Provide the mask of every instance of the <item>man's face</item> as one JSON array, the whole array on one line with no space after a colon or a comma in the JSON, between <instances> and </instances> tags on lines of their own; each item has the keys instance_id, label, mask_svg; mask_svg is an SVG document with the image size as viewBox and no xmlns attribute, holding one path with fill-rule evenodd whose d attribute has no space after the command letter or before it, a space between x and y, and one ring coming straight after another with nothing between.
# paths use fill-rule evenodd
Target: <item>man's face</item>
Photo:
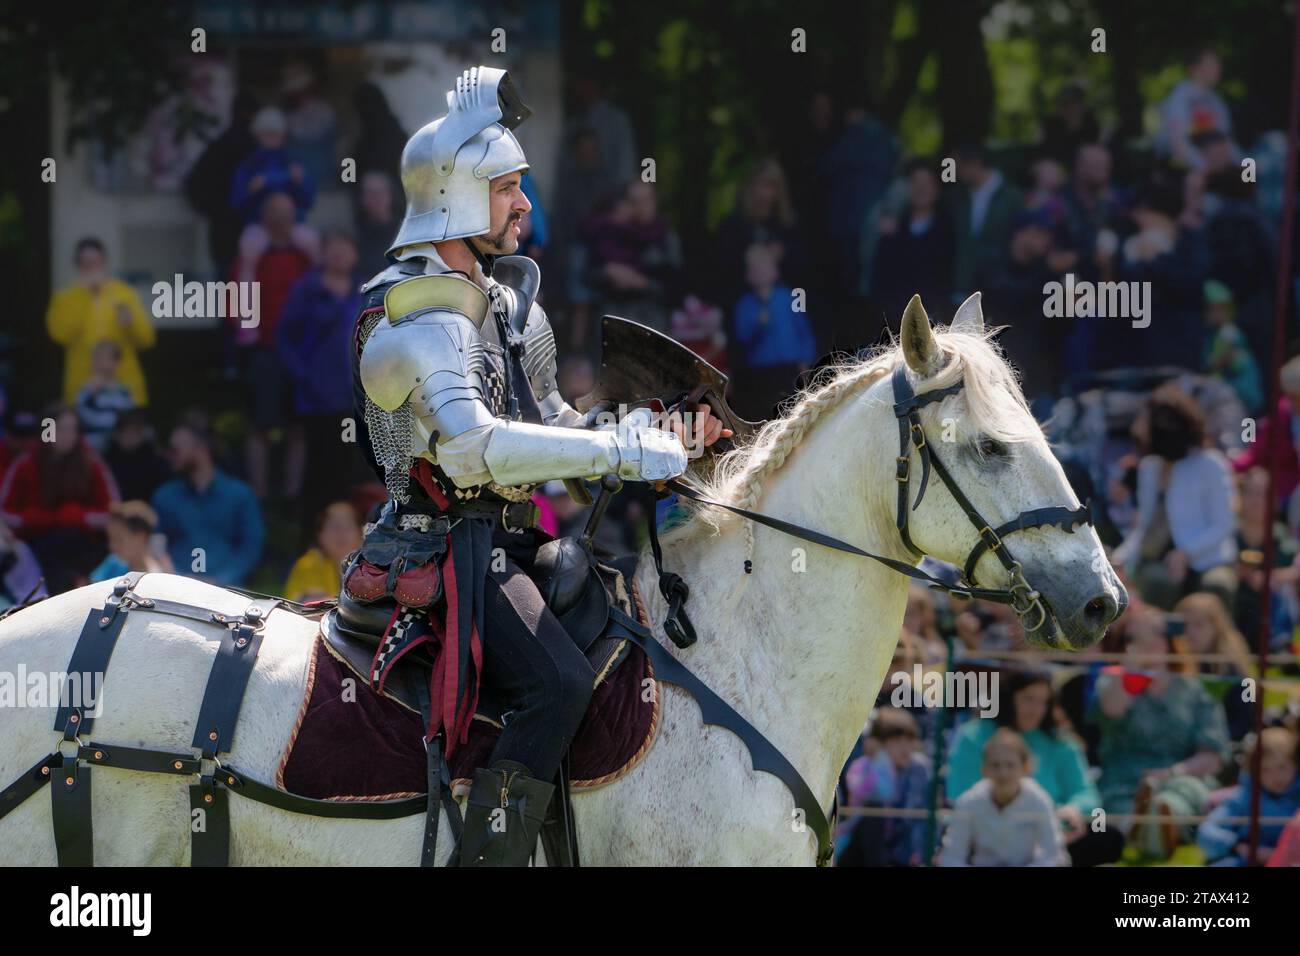
<instances>
[{"instance_id":1,"label":"man's face","mask_svg":"<svg viewBox=\"0 0 1300 956\"><path fill-rule=\"evenodd\" d=\"M596 169L600 166L601 160L599 141L593 133L585 133L576 140L574 147L575 160L578 167L582 169Z\"/></svg>"},{"instance_id":2,"label":"man's face","mask_svg":"<svg viewBox=\"0 0 1300 956\"><path fill-rule=\"evenodd\" d=\"M483 253L493 255L504 255L513 254L519 246L520 232L520 219L533 208L521 188L522 173L514 172L489 180L490 224L488 234L472 237L471 241Z\"/></svg>"},{"instance_id":3,"label":"man's face","mask_svg":"<svg viewBox=\"0 0 1300 956\"><path fill-rule=\"evenodd\" d=\"M101 377L112 379L116 377L119 363L119 357L117 351L111 344L101 343L92 350L91 360L93 372Z\"/></svg>"},{"instance_id":4,"label":"man's face","mask_svg":"<svg viewBox=\"0 0 1300 956\"><path fill-rule=\"evenodd\" d=\"M1092 187L1102 187L1110 180L1111 161L1109 152L1103 147L1096 145L1087 145L1080 148L1077 158L1077 174L1080 180L1084 185Z\"/></svg>"},{"instance_id":5,"label":"man's face","mask_svg":"<svg viewBox=\"0 0 1300 956\"><path fill-rule=\"evenodd\" d=\"M89 246L81 250L77 258L77 270L82 281L89 285L98 285L104 278L106 271L106 259L103 252L97 248Z\"/></svg>"},{"instance_id":6,"label":"man's face","mask_svg":"<svg viewBox=\"0 0 1300 956\"><path fill-rule=\"evenodd\" d=\"M358 256L355 246L350 239L340 236L334 236L327 241L322 252L322 262L326 270L337 273L349 273L356 267Z\"/></svg>"},{"instance_id":7,"label":"man's face","mask_svg":"<svg viewBox=\"0 0 1300 956\"><path fill-rule=\"evenodd\" d=\"M76 412L66 412L59 415L55 421L54 438L52 444L56 452L60 454L71 452L77 448L80 436L79 421Z\"/></svg>"},{"instance_id":8,"label":"man's face","mask_svg":"<svg viewBox=\"0 0 1300 956\"><path fill-rule=\"evenodd\" d=\"M1019 238L1030 255L1035 258L1045 256L1051 246L1052 234L1050 230L1041 225L1032 224L1026 226L1021 230L1022 234Z\"/></svg>"},{"instance_id":9,"label":"man's face","mask_svg":"<svg viewBox=\"0 0 1300 956\"><path fill-rule=\"evenodd\" d=\"M626 196L633 221L640 223L650 223L657 217L657 202L653 185L638 179L629 184Z\"/></svg>"},{"instance_id":10,"label":"man's face","mask_svg":"<svg viewBox=\"0 0 1300 956\"><path fill-rule=\"evenodd\" d=\"M201 453L201 441L186 428L178 428L172 434L169 445L168 456L173 467L178 473L187 474L192 471Z\"/></svg>"},{"instance_id":11,"label":"man's face","mask_svg":"<svg viewBox=\"0 0 1300 956\"><path fill-rule=\"evenodd\" d=\"M284 146L286 139L284 131L277 129L263 129L256 134L256 139L260 147L269 150L278 150Z\"/></svg>"},{"instance_id":12,"label":"man's face","mask_svg":"<svg viewBox=\"0 0 1300 956\"><path fill-rule=\"evenodd\" d=\"M1207 174L1212 174L1223 170L1233 165L1233 160L1231 144L1227 137L1223 137L1214 140L1201 151L1204 169Z\"/></svg>"},{"instance_id":13,"label":"man's face","mask_svg":"<svg viewBox=\"0 0 1300 956\"><path fill-rule=\"evenodd\" d=\"M1190 71L1191 76L1195 82L1205 88L1211 88L1217 85L1221 77L1221 64L1217 55L1211 52L1206 52Z\"/></svg>"},{"instance_id":14,"label":"man's face","mask_svg":"<svg viewBox=\"0 0 1300 956\"><path fill-rule=\"evenodd\" d=\"M979 187L989 178L990 172L983 159L978 155L972 155L958 158L959 178L965 181L969 187Z\"/></svg>"},{"instance_id":15,"label":"man's face","mask_svg":"<svg viewBox=\"0 0 1300 956\"><path fill-rule=\"evenodd\" d=\"M931 170L918 168L912 172L908 179L908 197L910 205L916 209L928 209L935 203L938 197L938 190L937 183Z\"/></svg>"},{"instance_id":16,"label":"man's face","mask_svg":"<svg viewBox=\"0 0 1300 956\"><path fill-rule=\"evenodd\" d=\"M124 425L120 425L114 434L113 441L116 446L126 450L133 450L143 444L149 437L149 432L143 424L136 422L129 422Z\"/></svg>"},{"instance_id":17,"label":"man's face","mask_svg":"<svg viewBox=\"0 0 1300 956\"><path fill-rule=\"evenodd\" d=\"M274 241L286 242L291 234L296 221L296 208L291 197L285 193L275 193L265 198L261 212L261 222Z\"/></svg>"}]
</instances>

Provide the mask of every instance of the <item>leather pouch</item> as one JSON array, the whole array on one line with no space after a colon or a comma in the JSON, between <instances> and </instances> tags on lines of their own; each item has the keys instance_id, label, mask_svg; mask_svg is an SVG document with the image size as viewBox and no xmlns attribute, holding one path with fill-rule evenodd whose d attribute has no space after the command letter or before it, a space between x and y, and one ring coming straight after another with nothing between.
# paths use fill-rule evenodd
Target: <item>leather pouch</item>
<instances>
[{"instance_id":1,"label":"leather pouch","mask_svg":"<svg viewBox=\"0 0 1300 956\"><path fill-rule=\"evenodd\" d=\"M386 511L380 521L368 528L362 547L347 559L344 574L344 588L351 599L364 603L372 603L392 599L409 608L423 608L437 603L443 596L441 563L448 551L449 521L446 517L415 512L399 515Z\"/></svg>"}]
</instances>

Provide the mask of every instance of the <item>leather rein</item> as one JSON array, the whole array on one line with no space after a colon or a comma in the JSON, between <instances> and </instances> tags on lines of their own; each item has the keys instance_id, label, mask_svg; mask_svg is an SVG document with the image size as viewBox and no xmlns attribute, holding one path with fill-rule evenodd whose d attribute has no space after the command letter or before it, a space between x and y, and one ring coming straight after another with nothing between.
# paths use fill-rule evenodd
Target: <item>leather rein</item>
<instances>
[{"instance_id":1,"label":"leather rein","mask_svg":"<svg viewBox=\"0 0 1300 956\"><path fill-rule=\"evenodd\" d=\"M897 504L896 525L903 543L918 560L926 555L912 541L909 529L909 513L920 505L933 469L980 536L964 563L960 582L955 586L904 562L863 550L833 536L756 512L706 498L678 478L666 482L667 489L705 505L722 508L747 519L801 539L878 562L929 587L963 599L977 599L1011 605L1030 633L1038 630L1054 617L1045 600L1024 578L1022 565L1013 557L1004 539L1011 534L1034 528L1055 526L1072 533L1077 526L1094 524L1089 503L1073 508L1059 506L1028 510L996 528L988 522L961 489L928 440L920 420L920 409L962 391L964 382L916 395L906 377L905 368L900 365L892 374L894 409L899 429L899 453L896 460ZM975 565L986 552L992 552L1011 576L1007 587L985 588L974 584ZM922 472L918 492L909 509L912 451L920 458ZM1035 615L1032 626L1028 623L1031 612Z\"/></svg>"}]
</instances>

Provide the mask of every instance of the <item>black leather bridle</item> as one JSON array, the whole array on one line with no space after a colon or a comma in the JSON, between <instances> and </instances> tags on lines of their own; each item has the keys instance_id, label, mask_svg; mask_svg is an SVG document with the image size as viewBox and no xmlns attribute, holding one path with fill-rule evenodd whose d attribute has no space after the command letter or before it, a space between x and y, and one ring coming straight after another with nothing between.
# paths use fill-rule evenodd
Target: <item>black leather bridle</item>
<instances>
[{"instance_id":1,"label":"black leather bridle","mask_svg":"<svg viewBox=\"0 0 1300 956\"><path fill-rule=\"evenodd\" d=\"M1032 589L1024 577L1022 565L1012 556L1004 538L1013 533L1033 528L1055 526L1072 533L1076 526L1093 524L1089 502L1073 509L1057 506L1025 511L994 529L961 489L927 439L919 417L920 409L956 394L964 388L964 381L917 395L906 378L905 368L900 365L892 374L894 409L899 429L899 454L896 461L897 501L896 525L904 545L918 558L925 555L912 541L909 530L909 511L917 508L926 492L931 466L978 533L979 540L968 555L962 570L963 581L973 583L976 564L987 551L993 553L1011 576L1006 592L1027 632L1038 631L1051 617L1051 611L1038 592ZM911 451L917 452L922 468L919 491L909 510L911 466ZM1028 615L1035 610L1038 614L1031 627Z\"/></svg>"},{"instance_id":2,"label":"black leather bridle","mask_svg":"<svg viewBox=\"0 0 1300 956\"><path fill-rule=\"evenodd\" d=\"M828 534L705 497L681 479L668 480L665 487L683 497L723 509L789 535L847 553L871 559L932 588L965 599L977 599L1011 605L1029 633L1037 631L1055 617L1044 598L1027 583L1020 563L1015 560L1003 539L1010 534L1032 528L1055 526L1072 533L1077 526L1094 524L1088 502L1075 509L1058 506L1025 511L994 529L964 494L927 439L919 417L920 409L962 391L964 382L917 395L907 381L905 368L900 365L892 374L895 414L899 424L899 452L896 462L898 501L896 524L903 544L918 559L925 555L911 540L908 517L924 497L932 466L980 536L964 563L961 583L953 585L902 561L865 551ZM984 588L974 583L974 568L985 552L993 552L1012 577L1006 588ZM685 614L683 594L671 606L665 632L682 648L694 643L694 633ZM909 509L911 450L916 449L922 465L921 483L916 498ZM665 580L676 577L663 572L656 547L656 564L660 572L662 591Z\"/></svg>"}]
</instances>

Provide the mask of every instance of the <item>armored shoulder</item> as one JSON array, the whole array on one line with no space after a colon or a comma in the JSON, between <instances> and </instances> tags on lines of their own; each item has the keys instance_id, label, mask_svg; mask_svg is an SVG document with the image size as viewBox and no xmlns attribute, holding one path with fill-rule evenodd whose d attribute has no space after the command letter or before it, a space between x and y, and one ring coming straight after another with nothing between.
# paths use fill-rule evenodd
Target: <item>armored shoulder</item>
<instances>
[{"instance_id":1,"label":"armored shoulder","mask_svg":"<svg viewBox=\"0 0 1300 956\"><path fill-rule=\"evenodd\" d=\"M441 404L461 398L473 398L482 395L483 354L485 346L479 334L487 309L487 297L474 283L454 275L419 276L395 284L387 291L384 301L386 317L375 328L363 348L359 369L362 386L375 404L389 412L403 405L421 385L421 404L431 413Z\"/></svg>"}]
</instances>

